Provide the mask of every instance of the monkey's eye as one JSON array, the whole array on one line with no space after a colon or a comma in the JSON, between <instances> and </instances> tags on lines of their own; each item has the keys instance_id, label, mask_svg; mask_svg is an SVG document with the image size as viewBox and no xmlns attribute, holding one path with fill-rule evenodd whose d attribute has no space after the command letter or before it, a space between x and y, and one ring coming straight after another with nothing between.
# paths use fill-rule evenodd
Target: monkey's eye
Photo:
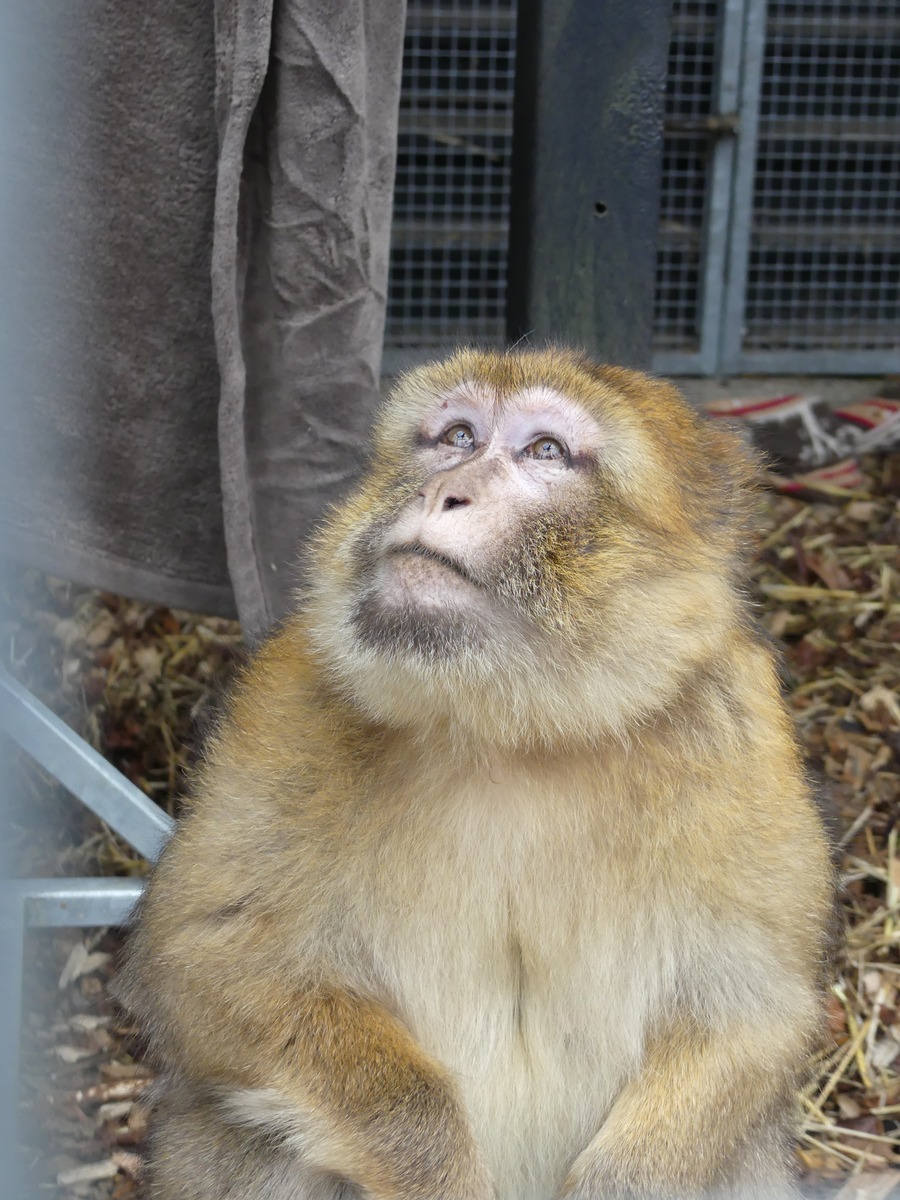
<instances>
[{"instance_id":1,"label":"monkey's eye","mask_svg":"<svg viewBox=\"0 0 900 1200\"><path fill-rule=\"evenodd\" d=\"M469 449L474 445L475 439L472 429L468 426L464 424L457 424L450 427L443 435L441 440L445 443L460 449Z\"/></svg>"},{"instance_id":2,"label":"monkey's eye","mask_svg":"<svg viewBox=\"0 0 900 1200\"><path fill-rule=\"evenodd\" d=\"M540 437L526 447L525 454L530 457L542 460L553 460L565 458L565 450L561 443L555 439L548 437Z\"/></svg>"}]
</instances>

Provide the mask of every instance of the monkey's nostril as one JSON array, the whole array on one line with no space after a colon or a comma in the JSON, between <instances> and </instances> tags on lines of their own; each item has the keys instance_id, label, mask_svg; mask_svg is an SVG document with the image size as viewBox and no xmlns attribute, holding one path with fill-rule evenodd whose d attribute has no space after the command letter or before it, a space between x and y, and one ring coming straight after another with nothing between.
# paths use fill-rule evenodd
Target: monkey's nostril
<instances>
[{"instance_id":1,"label":"monkey's nostril","mask_svg":"<svg viewBox=\"0 0 900 1200\"><path fill-rule=\"evenodd\" d=\"M452 495L445 498L443 504L443 510L449 510L457 507L469 505L470 501L466 498L460 498Z\"/></svg>"}]
</instances>

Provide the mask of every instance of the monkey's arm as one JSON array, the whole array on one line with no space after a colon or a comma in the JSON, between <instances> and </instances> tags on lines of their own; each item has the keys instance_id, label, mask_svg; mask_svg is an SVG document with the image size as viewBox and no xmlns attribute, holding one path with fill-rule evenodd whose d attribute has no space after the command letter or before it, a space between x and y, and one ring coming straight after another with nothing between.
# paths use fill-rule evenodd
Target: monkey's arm
<instances>
[{"instance_id":1,"label":"monkey's arm","mask_svg":"<svg viewBox=\"0 0 900 1200\"><path fill-rule=\"evenodd\" d=\"M206 876L206 890L197 885L198 867L186 839L177 837L158 867L132 941L120 993L146 1027L154 1044L176 1076L220 1098L223 1123L237 1122L264 1128L285 1139L308 1166L354 1183L369 1200L489 1200L494 1194L452 1079L441 1065L429 1058L402 1024L381 1005L341 987L319 983L326 970L298 974L291 945L282 939L287 923L247 889L247 877L223 862L215 877Z\"/></svg>"},{"instance_id":2,"label":"monkey's arm","mask_svg":"<svg viewBox=\"0 0 900 1200\"><path fill-rule=\"evenodd\" d=\"M236 1118L282 1132L309 1165L351 1181L374 1200L387 1197L408 1200L486 1200L494 1194L448 1074L424 1054L404 1028L376 1003L333 989L321 988L280 1002L262 1059L243 1073L242 1086L232 1092L228 1107ZM204 1065L212 1078L223 1072L224 1063L209 1061Z\"/></svg>"},{"instance_id":3,"label":"monkey's arm","mask_svg":"<svg viewBox=\"0 0 900 1200\"><path fill-rule=\"evenodd\" d=\"M624 1200L634 1198L697 1197L711 1193L739 1172L749 1153L756 1153L759 1161L754 1173L763 1195L767 1194L765 1174L767 1163L781 1161L802 1065L797 1046L797 1030L765 1029L742 1023L718 1032L703 1031L686 1021L668 1031L651 1045L639 1076L623 1090L594 1140L572 1165L559 1195L569 1200Z\"/></svg>"}]
</instances>

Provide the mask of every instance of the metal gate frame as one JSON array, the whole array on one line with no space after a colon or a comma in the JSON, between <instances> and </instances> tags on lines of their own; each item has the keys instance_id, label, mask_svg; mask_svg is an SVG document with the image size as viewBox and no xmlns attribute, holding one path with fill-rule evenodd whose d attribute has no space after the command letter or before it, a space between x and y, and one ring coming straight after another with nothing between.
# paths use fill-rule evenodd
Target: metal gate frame
<instances>
[{"instance_id":1,"label":"metal gate frame","mask_svg":"<svg viewBox=\"0 0 900 1200\"><path fill-rule=\"evenodd\" d=\"M713 139L700 251L701 277L698 311L699 348L696 352L668 351L654 353L653 368L662 374L707 376L722 373L735 373L740 352L745 298L745 279L749 250L758 119L765 40L766 0L724 0L718 31L718 65L707 129Z\"/></svg>"},{"instance_id":2,"label":"metal gate frame","mask_svg":"<svg viewBox=\"0 0 900 1200\"><path fill-rule=\"evenodd\" d=\"M725 258L724 295L720 310L721 325L717 340L718 360L712 373L738 374L741 370L747 274L753 218L754 183L766 30L767 0L743 0L743 20L736 30L742 44L737 48L739 77L736 107L740 122L733 160L733 176L730 180L728 250Z\"/></svg>"},{"instance_id":3,"label":"metal gate frame","mask_svg":"<svg viewBox=\"0 0 900 1200\"><path fill-rule=\"evenodd\" d=\"M703 128L713 138L700 249L700 285L698 301L698 351L690 352L673 350L654 353L653 370L670 375L808 374L867 375L900 370L900 354L889 350L811 349L746 350L744 346L747 281L754 216L754 195L767 30L767 0L724 0L718 32L717 69L710 116Z\"/></svg>"},{"instance_id":4,"label":"metal gate frame","mask_svg":"<svg viewBox=\"0 0 900 1200\"><path fill-rule=\"evenodd\" d=\"M900 331L894 348L850 349L834 348L747 350L743 345L745 307L751 239L753 230L755 183L763 74L767 45L767 0L748 0L744 39L744 65L740 109L745 127L738 143L732 206L732 230L728 269L720 370L727 374L753 373L760 374L778 373L844 375L869 375L900 370Z\"/></svg>"}]
</instances>

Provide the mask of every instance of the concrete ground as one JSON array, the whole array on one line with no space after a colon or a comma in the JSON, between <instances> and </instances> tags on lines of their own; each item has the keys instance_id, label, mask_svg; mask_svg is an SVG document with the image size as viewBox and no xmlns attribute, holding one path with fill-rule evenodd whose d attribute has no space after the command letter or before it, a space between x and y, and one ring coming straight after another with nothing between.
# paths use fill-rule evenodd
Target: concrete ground
<instances>
[{"instance_id":1,"label":"concrete ground","mask_svg":"<svg viewBox=\"0 0 900 1200\"><path fill-rule=\"evenodd\" d=\"M720 397L772 398L797 393L817 395L836 406L883 394L884 377L757 376L747 377L739 376L725 379L688 377L671 377L676 384L691 402L698 406Z\"/></svg>"}]
</instances>

